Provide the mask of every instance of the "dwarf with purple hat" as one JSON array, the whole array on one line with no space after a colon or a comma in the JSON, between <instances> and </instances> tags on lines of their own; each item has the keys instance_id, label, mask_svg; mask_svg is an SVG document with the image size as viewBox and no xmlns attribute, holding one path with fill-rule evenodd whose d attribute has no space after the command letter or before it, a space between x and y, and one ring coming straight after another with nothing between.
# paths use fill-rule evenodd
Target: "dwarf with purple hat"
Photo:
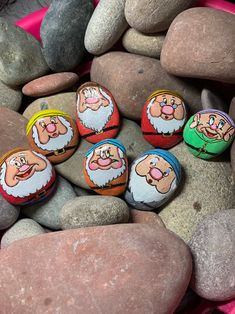
<instances>
[{"instance_id":1,"label":"dwarf with purple hat","mask_svg":"<svg viewBox=\"0 0 235 314\"><path fill-rule=\"evenodd\" d=\"M210 159L223 153L225 149L227 149L233 141L235 133L235 126L234 122L229 115L221 111L213 109L207 109L199 112L190 118L185 127L183 134L184 140L190 152L195 156L204 159Z\"/></svg>"}]
</instances>

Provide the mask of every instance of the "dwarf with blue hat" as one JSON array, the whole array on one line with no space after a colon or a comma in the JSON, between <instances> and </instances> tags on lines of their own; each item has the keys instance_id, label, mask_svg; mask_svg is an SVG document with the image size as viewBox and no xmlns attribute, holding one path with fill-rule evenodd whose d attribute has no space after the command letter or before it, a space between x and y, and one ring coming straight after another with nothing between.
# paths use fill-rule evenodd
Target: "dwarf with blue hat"
<instances>
[{"instance_id":1,"label":"dwarf with blue hat","mask_svg":"<svg viewBox=\"0 0 235 314\"><path fill-rule=\"evenodd\" d=\"M84 176L86 181L90 188L99 194L106 195L112 195L114 196L122 194L125 190L127 184L128 176L128 165L125 148L119 140L113 139L106 139L92 146L87 152L85 156L84 163Z\"/></svg>"},{"instance_id":2,"label":"dwarf with blue hat","mask_svg":"<svg viewBox=\"0 0 235 314\"><path fill-rule=\"evenodd\" d=\"M130 177L127 189L125 193L125 200L134 208L145 210L152 210L161 206L172 197L180 183L181 175L181 167L179 162L173 154L165 150L159 149L155 149L146 152L136 159L131 166Z\"/></svg>"}]
</instances>

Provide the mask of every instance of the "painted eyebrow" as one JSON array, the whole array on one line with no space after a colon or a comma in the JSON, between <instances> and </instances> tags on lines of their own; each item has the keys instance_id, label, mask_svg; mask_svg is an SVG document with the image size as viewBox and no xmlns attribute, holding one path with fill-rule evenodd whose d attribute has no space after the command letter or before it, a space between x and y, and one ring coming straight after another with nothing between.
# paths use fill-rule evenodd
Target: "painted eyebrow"
<instances>
[{"instance_id":1,"label":"painted eyebrow","mask_svg":"<svg viewBox=\"0 0 235 314\"><path fill-rule=\"evenodd\" d=\"M222 119L220 119L220 122L222 122L226 123L226 121Z\"/></svg>"},{"instance_id":2,"label":"painted eyebrow","mask_svg":"<svg viewBox=\"0 0 235 314\"><path fill-rule=\"evenodd\" d=\"M216 115L211 114L210 116L209 114L210 119L212 117L216 118Z\"/></svg>"},{"instance_id":3,"label":"painted eyebrow","mask_svg":"<svg viewBox=\"0 0 235 314\"><path fill-rule=\"evenodd\" d=\"M26 154L24 153L20 153L19 156L22 157L26 156Z\"/></svg>"},{"instance_id":4,"label":"painted eyebrow","mask_svg":"<svg viewBox=\"0 0 235 314\"><path fill-rule=\"evenodd\" d=\"M175 96L173 96L171 97L175 99Z\"/></svg>"},{"instance_id":5,"label":"painted eyebrow","mask_svg":"<svg viewBox=\"0 0 235 314\"><path fill-rule=\"evenodd\" d=\"M9 162L10 165L13 165L14 161L15 163L16 157L13 157Z\"/></svg>"}]
</instances>

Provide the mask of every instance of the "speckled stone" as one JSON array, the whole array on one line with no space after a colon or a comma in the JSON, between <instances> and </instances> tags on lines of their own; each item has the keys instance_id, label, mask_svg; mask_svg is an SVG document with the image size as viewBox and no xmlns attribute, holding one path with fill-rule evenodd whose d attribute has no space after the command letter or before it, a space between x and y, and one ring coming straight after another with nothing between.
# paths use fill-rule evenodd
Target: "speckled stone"
<instances>
[{"instance_id":1,"label":"speckled stone","mask_svg":"<svg viewBox=\"0 0 235 314\"><path fill-rule=\"evenodd\" d=\"M165 38L165 34L159 33L160 34L146 35L141 33L137 31L133 28L129 28L125 33L122 38L122 43L124 48L129 52L141 55L155 58L160 59L160 56L163 43Z\"/></svg>"},{"instance_id":2,"label":"speckled stone","mask_svg":"<svg viewBox=\"0 0 235 314\"><path fill-rule=\"evenodd\" d=\"M227 113L228 111L228 106L226 106L226 103L217 95L213 92L205 88L202 90L201 97L201 101L203 109L216 109Z\"/></svg>"},{"instance_id":3,"label":"speckled stone","mask_svg":"<svg viewBox=\"0 0 235 314\"><path fill-rule=\"evenodd\" d=\"M110 49L116 43L123 33L128 26L124 14L124 8L126 0L101 0L97 6L89 22L86 30L84 42L85 42L85 47L90 54L98 55L103 53Z\"/></svg>"},{"instance_id":4,"label":"speckled stone","mask_svg":"<svg viewBox=\"0 0 235 314\"><path fill-rule=\"evenodd\" d=\"M22 97L22 93L20 89L19 88L15 88L8 86L2 82L0 80L0 106L4 106L12 110L17 111L19 110L21 103Z\"/></svg>"},{"instance_id":5,"label":"speckled stone","mask_svg":"<svg viewBox=\"0 0 235 314\"><path fill-rule=\"evenodd\" d=\"M127 204L121 199L117 197L109 196L99 196L81 196L69 201L65 203L60 213L60 218L62 229L70 229L86 227L106 225L121 223L126 223L129 219L129 210Z\"/></svg>"},{"instance_id":6,"label":"speckled stone","mask_svg":"<svg viewBox=\"0 0 235 314\"><path fill-rule=\"evenodd\" d=\"M88 314L101 313L121 313L125 314L156 313L160 314L173 313L177 307L185 292L191 276L192 264L190 252L184 242L164 228L159 228L144 224L120 224L116 225L84 228L51 233L15 242L6 249L0 250L0 284L1 306L8 313L25 313L26 309L28 313L34 313L36 308L38 313L57 313L84 313Z\"/></svg>"},{"instance_id":7,"label":"speckled stone","mask_svg":"<svg viewBox=\"0 0 235 314\"><path fill-rule=\"evenodd\" d=\"M196 0L150 0L126 0L125 11L125 16L130 26L141 32L146 33L153 33L160 32L166 30L170 25L174 18L181 12L185 10L191 6Z\"/></svg>"},{"instance_id":8,"label":"speckled stone","mask_svg":"<svg viewBox=\"0 0 235 314\"><path fill-rule=\"evenodd\" d=\"M18 217L20 212L20 208L15 206L14 206L8 202L0 195L0 230L6 229L7 228L14 224Z\"/></svg>"},{"instance_id":9,"label":"speckled stone","mask_svg":"<svg viewBox=\"0 0 235 314\"><path fill-rule=\"evenodd\" d=\"M49 68L56 72L69 71L76 67L82 60L85 54L84 39L86 28L93 11L93 5L92 0L58 0L52 2L41 24L40 33L42 41L42 51Z\"/></svg>"},{"instance_id":10,"label":"speckled stone","mask_svg":"<svg viewBox=\"0 0 235 314\"><path fill-rule=\"evenodd\" d=\"M167 228L179 235L184 241L188 241L199 224L203 221L204 217L227 208L231 208L235 207L235 199L234 195L235 191L235 187L230 164L228 161L206 161L192 156L183 142L169 150L177 157L183 168L182 186L173 201L161 208L159 215L163 221Z\"/></svg>"},{"instance_id":11,"label":"speckled stone","mask_svg":"<svg viewBox=\"0 0 235 314\"><path fill-rule=\"evenodd\" d=\"M0 156L1 156L10 150L11 150L17 147L24 147L29 148L29 145L26 136L26 131L25 133L27 123L27 119L18 113L5 107L0 107Z\"/></svg>"},{"instance_id":12,"label":"speckled stone","mask_svg":"<svg viewBox=\"0 0 235 314\"><path fill-rule=\"evenodd\" d=\"M22 212L25 216L29 217L34 220L46 227L56 230L61 229L61 223L60 225L59 215L61 210L65 203L72 199L76 197L76 195L70 183L66 180L60 176L57 176L57 186L55 191L51 197L44 201L30 206L26 206L22 207Z\"/></svg>"},{"instance_id":13,"label":"speckled stone","mask_svg":"<svg viewBox=\"0 0 235 314\"><path fill-rule=\"evenodd\" d=\"M185 77L189 77L206 79L235 84L235 50L234 52L235 38L234 32L235 26L235 19L233 14L216 9L201 7L192 8L181 13L176 17L170 26L165 39L161 53L161 65L166 71L174 75Z\"/></svg>"},{"instance_id":14,"label":"speckled stone","mask_svg":"<svg viewBox=\"0 0 235 314\"><path fill-rule=\"evenodd\" d=\"M130 222L137 223L142 223L146 224L157 225L162 227L166 227L165 226L160 216L153 212L149 212L145 210L143 211L135 209L131 209L130 212Z\"/></svg>"},{"instance_id":15,"label":"speckled stone","mask_svg":"<svg viewBox=\"0 0 235 314\"><path fill-rule=\"evenodd\" d=\"M37 99L30 104L26 109L23 114L27 119L29 119L36 113L41 110L46 109L55 109L63 111L67 113L75 120L76 118L76 93L74 92L70 92L68 93L59 93L59 94L47 97L44 97Z\"/></svg>"},{"instance_id":16,"label":"speckled stone","mask_svg":"<svg viewBox=\"0 0 235 314\"><path fill-rule=\"evenodd\" d=\"M48 67L43 57L41 52L41 48L39 42L30 34L25 31L19 27L13 25L9 22L7 22L4 18L0 18L0 78L4 83L8 85L15 86L23 84L41 76L47 73Z\"/></svg>"},{"instance_id":17,"label":"speckled stone","mask_svg":"<svg viewBox=\"0 0 235 314\"><path fill-rule=\"evenodd\" d=\"M23 94L33 97L39 97L54 94L67 89L71 87L76 83L78 82L79 78L77 74L76 73L68 72L63 72L61 73L54 73L49 75L43 76L30 82L25 85L22 89Z\"/></svg>"},{"instance_id":18,"label":"speckled stone","mask_svg":"<svg viewBox=\"0 0 235 314\"><path fill-rule=\"evenodd\" d=\"M169 89L179 93L185 100L186 104L193 114L202 109L201 104L201 88L198 83L191 80L185 80L169 75L161 66L159 60L152 58L124 52L113 51L96 58L93 60L91 70L91 80L96 82L105 87L111 92L115 99L121 113L124 117L136 120L140 120L143 107L146 100L154 90L161 89Z\"/></svg>"},{"instance_id":19,"label":"speckled stone","mask_svg":"<svg viewBox=\"0 0 235 314\"><path fill-rule=\"evenodd\" d=\"M36 222L34 220L25 218L18 221L9 229L5 232L1 240L1 248L7 247L8 246L14 242L18 240L35 236L41 234L45 233L44 229Z\"/></svg>"},{"instance_id":20,"label":"speckled stone","mask_svg":"<svg viewBox=\"0 0 235 314\"><path fill-rule=\"evenodd\" d=\"M197 294L206 299L217 301L223 301L235 298L235 248L235 209L228 210L224 210L208 217L198 226L189 243L194 262L194 269L191 282L191 286Z\"/></svg>"}]
</instances>

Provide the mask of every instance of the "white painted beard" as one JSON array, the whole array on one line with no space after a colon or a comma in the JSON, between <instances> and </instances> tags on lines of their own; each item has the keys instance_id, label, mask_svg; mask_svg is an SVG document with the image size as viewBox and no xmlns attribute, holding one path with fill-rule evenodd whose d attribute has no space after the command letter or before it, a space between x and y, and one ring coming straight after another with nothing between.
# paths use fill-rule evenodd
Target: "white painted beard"
<instances>
[{"instance_id":1,"label":"white painted beard","mask_svg":"<svg viewBox=\"0 0 235 314\"><path fill-rule=\"evenodd\" d=\"M77 111L78 117L82 124L86 127L97 132L101 132L110 119L112 115L114 108L114 106L111 97L107 94L101 89L100 88L100 93L109 101L109 105L106 107L102 106L96 111L91 110L93 109L87 108L82 114L79 110L79 109L80 98L78 94L77 105Z\"/></svg>"},{"instance_id":2,"label":"white painted beard","mask_svg":"<svg viewBox=\"0 0 235 314\"><path fill-rule=\"evenodd\" d=\"M156 187L151 185L147 183L146 178L138 175L135 170L135 169L136 164L132 166L130 176L129 182L128 186L134 200L134 201L138 202L142 202L147 204L150 203L156 203L156 206L161 203L163 199L165 200L169 199L176 189L176 179L172 182L170 190L167 193L163 194L157 191ZM142 160L146 157L145 155ZM138 164L140 160L139 158L138 162Z\"/></svg>"},{"instance_id":3,"label":"white painted beard","mask_svg":"<svg viewBox=\"0 0 235 314\"><path fill-rule=\"evenodd\" d=\"M147 116L150 122L154 128L159 133L172 133L179 130L184 124L185 122L185 118L181 120L178 120L174 118L171 120L165 120L160 117L153 117L150 112L151 106L152 106L152 102L151 101L147 107Z\"/></svg>"},{"instance_id":4,"label":"white painted beard","mask_svg":"<svg viewBox=\"0 0 235 314\"><path fill-rule=\"evenodd\" d=\"M90 179L96 186L100 187L104 187L106 184L119 177L125 172L126 168L126 163L124 158L122 158L122 167L117 169L114 169L112 168L108 170L103 170L99 169L95 170L90 170L89 167L89 162L93 154L92 151L88 156L86 162L86 167L87 173ZM119 149L119 153L120 155L120 151ZM119 156L123 156L123 153L122 155Z\"/></svg>"},{"instance_id":5,"label":"white painted beard","mask_svg":"<svg viewBox=\"0 0 235 314\"><path fill-rule=\"evenodd\" d=\"M47 144L42 144L39 140L38 132L36 128L36 126L33 126L32 132L32 136L34 140L34 141L38 147L44 150L53 151L64 148L65 147L69 144L72 139L74 134L73 131L73 130L70 124L67 120L60 116L58 118L64 125L67 129L67 130L66 134L61 134L56 138L50 138Z\"/></svg>"},{"instance_id":6,"label":"white painted beard","mask_svg":"<svg viewBox=\"0 0 235 314\"><path fill-rule=\"evenodd\" d=\"M24 181L19 181L16 186L12 187L10 187L6 184L5 180L6 170L6 164L5 162L2 164L0 176L0 185L1 183L3 189L8 195L12 195L14 197L19 197L23 198L35 193L45 186L46 186L49 181L51 180L53 171L52 166L48 160L43 156L42 155L35 152L34 153L34 154L45 160L47 164L47 166L43 171L35 172L32 177Z\"/></svg>"}]
</instances>

